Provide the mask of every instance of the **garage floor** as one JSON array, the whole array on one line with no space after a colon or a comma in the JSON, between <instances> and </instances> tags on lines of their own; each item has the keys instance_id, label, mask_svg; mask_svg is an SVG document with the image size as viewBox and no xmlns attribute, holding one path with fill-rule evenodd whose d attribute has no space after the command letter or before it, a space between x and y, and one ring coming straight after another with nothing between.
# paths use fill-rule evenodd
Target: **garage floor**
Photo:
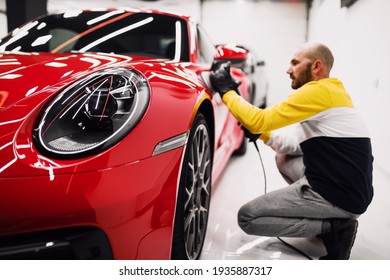
<instances>
[{"instance_id":1,"label":"garage floor","mask_svg":"<svg viewBox=\"0 0 390 280\"><path fill-rule=\"evenodd\" d=\"M264 193L264 179L260 159L254 147L251 143L245 156L239 157L232 157L224 173L215 186L212 195L208 230L201 259L205 260L216 259L216 260L253 259L272 260L270 259L289 260L308 259L307 257L293 250L276 238L271 237L251 236L243 232L237 225L236 216L241 205L253 198ZM386 201L390 193L387 187L390 177L374 166L374 179L375 195L374 200L366 213L359 218L359 228L350 259L378 260L383 259L389 259L390 242L390 205ZM274 161L274 152L258 140L259 147L266 171L267 177L267 192L287 185L276 169ZM325 249L318 238L282 238L287 242L302 251L312 259L316 259L325 254Z\"/></svg>"}]
</instances>

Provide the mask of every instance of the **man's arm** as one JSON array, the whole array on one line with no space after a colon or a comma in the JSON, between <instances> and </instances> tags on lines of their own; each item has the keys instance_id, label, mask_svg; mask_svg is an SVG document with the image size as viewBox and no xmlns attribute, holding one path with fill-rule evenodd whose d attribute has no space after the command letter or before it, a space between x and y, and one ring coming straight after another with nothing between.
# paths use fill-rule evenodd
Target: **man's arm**
<instances>
[{"instance_id":1,"label":"man's arm","mask_svg":"<svg viewBox=\"0 0 390 280\"><path fill-rule=\"evenodd\" d=\"M318 113L331 107L330 99L326 97L326 93L318 83L308 83L297 90L285 100L272 106L262 109L251 104L242 98L237 92L237 85L230 73L230 67L227 67L222 64L216 72L211 72L210 77L210 81L215 89L219 92L223 101L238 121L248 129L252 134L261 134L260 138L266 143L269 139L272 131L304 120Z\"/></svg>"}]
</instances>

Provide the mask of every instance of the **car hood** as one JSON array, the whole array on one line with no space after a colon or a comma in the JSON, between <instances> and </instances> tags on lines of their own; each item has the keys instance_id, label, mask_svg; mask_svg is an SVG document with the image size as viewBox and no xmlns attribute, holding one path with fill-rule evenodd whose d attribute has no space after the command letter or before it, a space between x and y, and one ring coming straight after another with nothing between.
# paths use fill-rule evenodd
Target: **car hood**
<instances>
[{"instance_id":1,"label":"car hood","mask_svg":"<svg viewBox=\"0 0 390 280\"><path fill-rule=\"evenodd\" d=\"M35 176L42 175L46 176L47 170L55 166L57 174L73 173L76 165L79 172L104 169L108 166L117 166L134 162L151 156L156 145L174 135L178 135L187 131L195 103L200 98L199 94L203 89L201 82L197 82L187 64L170 63L166 60L109 54L95 54L91 53L77 54L52 54L48 53L36 54L0 54L0 178L5 177ZM35 121L50 98L71 84L94 72L110 68L127 68L142 72L150 84L152 97L147 113L138 126L109 153L97 154L86 158L70 160L50 159L39 154L34 147L31 133L34 128ZM156 124L161 122L159 133L150 133L145 139L145 131L154 131ZM128 152L129 142L133 148L131 153ZM101 159L98 164L92 159L96 157ZM174 117L178 115L182 116L179 121ZM166 114L174 110L176 114Z\"/></svg>"},{"instance_id":2,"label":"car hood","mask_svg":"<svg viewBox=\"0 0 390 280\"><path fill-rule=\"evenodd\" d=\"M32 53L10 53L0 55L0 111L4 110L19 102L24 99L29 98L39 93L51 91L58 89L82 76L94 71L112 66L117 66L132 60L132 57L119 55L97 54L88 53L70 54Z\"/></svg>"}]
</instances>

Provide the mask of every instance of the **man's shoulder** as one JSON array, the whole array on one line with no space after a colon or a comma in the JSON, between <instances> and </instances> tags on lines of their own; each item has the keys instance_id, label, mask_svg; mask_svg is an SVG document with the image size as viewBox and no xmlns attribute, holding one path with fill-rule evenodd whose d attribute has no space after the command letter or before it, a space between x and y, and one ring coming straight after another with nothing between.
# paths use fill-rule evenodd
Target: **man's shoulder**
<instances>
[{"instance_id":1,"label":"man's shoulder","mask_svg":"<svg viewBox=\"0 0 390 280\"><path fill-rule=\"evenodd\" d=\"M312 86L335 85L343 85L343 84L340 79L331 77L327 78L323 78L318 80L312 81L309 82L302 86Z\"/></svg>"},{"instance_id":2,"label":"man's shoulder","mask_svg":"<svg viewBox=\"0 0 390 280\"><path fill-rule=\"evenodd\" d=\"M313 81L311 81L303 85L301 88L297 89L297 92L312 92L310 93L316 92L320 93L326 91L326 92L333 91L345 91L344 85L343 84L339 79L335 78L324 78L319 80Z\"/></svg>"}]
</instances>

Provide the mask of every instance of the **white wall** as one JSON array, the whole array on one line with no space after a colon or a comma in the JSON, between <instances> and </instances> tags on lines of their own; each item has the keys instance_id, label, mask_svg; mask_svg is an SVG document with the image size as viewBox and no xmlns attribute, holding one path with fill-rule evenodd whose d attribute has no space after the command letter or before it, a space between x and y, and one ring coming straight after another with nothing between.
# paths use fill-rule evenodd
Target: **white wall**
<instances>
[{"instance_id":1,"label":"white wall","mask_svg":"<svg viewBox=\"0 0 390 280\"><path fill-rule=\"evenodd\" d=\"M349 8L340 8L340 0L314 0L310 13L309 30L309 40L316 41L321 41L329 45L335 54L335 64L333 74L342 80L352 96L355 104L362 113L369 127L372 138L375 161L375 166L386 171L390 176L390 164L389 127L388 122L389 118L390 94L390 34L388 30L390 23L389 13L390 9L390 0L359 0Z\"/></svg>"}]
</instances>

